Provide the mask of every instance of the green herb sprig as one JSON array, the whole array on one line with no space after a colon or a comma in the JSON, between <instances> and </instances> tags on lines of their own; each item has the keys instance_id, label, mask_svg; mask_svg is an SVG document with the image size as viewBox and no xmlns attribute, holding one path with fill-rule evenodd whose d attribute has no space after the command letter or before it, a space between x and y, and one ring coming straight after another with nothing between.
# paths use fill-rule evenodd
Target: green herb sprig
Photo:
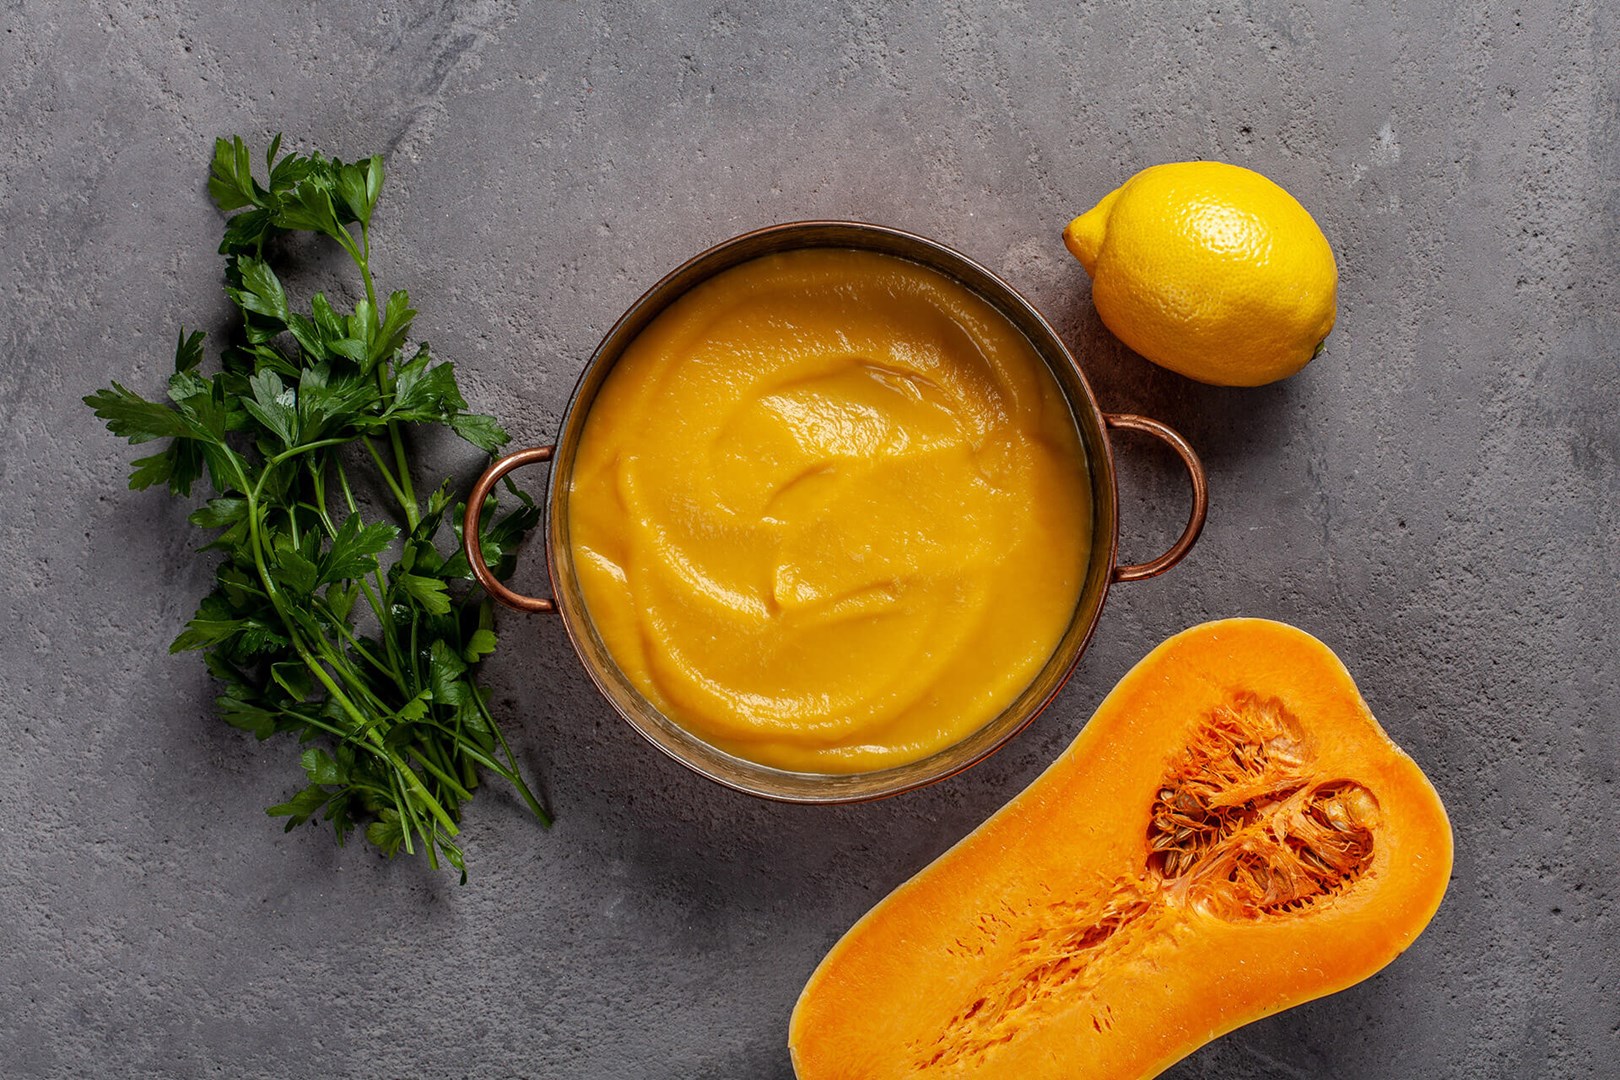
<instances>
[{"instance_id":1,"label":"green herb sprig","mask_svg":"<svg viewBox=\"0 0 1620 1080\"><path fill-rule=\"evenodd\" d=\"M468 411L450 363L437 363L425 342L406 352L415 313L404 290L380 303L370 268L370 223L385 177L380 156L349 164L317 154L280 156L279 135L266 152L267 186L255 179L250 151L241 138L216 141L208 191L228 218L219 252L226 256L225 291L242 316L241 338L221 351L219 372L203 376L204 334L181 331L166 401L150 401L116 382L84 399L114 434L135 443L168 439L166 449L133 462L131 488L164 485L181 497L205 476L215 492L188 520L218 534L200 550L223 552L215 585L170 651L202 650L208 669L226 688L216 702L222 719L263 739L282 732L297 736L307 786L267 813L285 818L288 831L320 815L342 843L356 826L385 855L423 851L436 869L441 857L467 877L458 835L461 809L486 771L508 780L539 820L551 820L525 781L472 673L496 645L490 603L476 587L458 539L462 512L446 479L419 500L402 426L441 423L487 453L509 438L493 418ZM318 292L306 312L296 311L264 252L272 238L297 231L335 240L356 265L365 294L346 315ZM532 501L509 485L519 504L502 516L491 498L484 511L483 551L498 575L509 574L515 547L540 514ZM401 525L365 520L355 494L354 469L372 471L395 500ZM448 553L439 548L441 532L457 543Z\"/></svg>"}]
</instances>

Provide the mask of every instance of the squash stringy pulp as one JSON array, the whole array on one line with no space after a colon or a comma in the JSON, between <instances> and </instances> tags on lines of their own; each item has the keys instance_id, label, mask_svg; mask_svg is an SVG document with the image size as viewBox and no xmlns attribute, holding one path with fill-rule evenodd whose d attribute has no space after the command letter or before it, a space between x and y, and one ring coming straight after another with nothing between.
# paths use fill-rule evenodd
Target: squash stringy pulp
<instances>
[{"instance_id":1,"label":"squash stringy pulp","mask_svg":"<svg viewBox=\"0 0 1620 1080\"><path fill-rule=\"evenodd\" d=\"M219 371L203 375L204 335L181 331L166 401L151 401L117 383L84 398L114 434L138 443L167 438L165 450L134 462L131 488L164 485L183 498L205 477L215 494L188 519L216 535L201 550L223 552L213 589L170 650L201 650L209 671L226 687L216 702L222 719L261 738L296 735L307 786L267 813L285 818L288 831L320 815L342 843L356 826L385 855L422 852L436 869L442 858L467 877L458 837L461 809L486 771L507 780L538 820L550 819L522 776L473 672L496 645L490 603L476 587L458 540L462 510L447 479L419 498L404 433L407 424L443 425L489 454L508 439L493 418L468 411L450 363L438 363L424 342L407 351L414 315L404 290L379 301L370 266L370 225L385 173L378 155L352 165L317 153L279 156L279 135L266 152L267 185L256 181L243 139L217 140L208 189L228 218L219 250L226 258L226 292L242 317L240 336L221 351ZM320 293L299 313L266 258L289 233L310 233L336 242L353 261L364 293L346 314ZM502 516L491 498L484 511L483 551L498 577L510 573L514 548L539 516L533 502L509 485L519 504ZM368 521L361 474L393 498L398 522Z\"/></svg>"}]
</instances>

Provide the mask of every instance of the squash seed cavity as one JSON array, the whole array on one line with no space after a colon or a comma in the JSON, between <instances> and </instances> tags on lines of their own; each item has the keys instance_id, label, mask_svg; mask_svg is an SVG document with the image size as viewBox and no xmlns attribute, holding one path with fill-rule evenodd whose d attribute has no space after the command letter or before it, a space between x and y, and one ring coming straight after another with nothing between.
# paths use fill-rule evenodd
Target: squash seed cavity
<instances>
[{"instance_id":1,"label":"squash seed cavity","mask_svg":"<svg viewBox=\"0 0 1620 1080\"><path fill-rule=\"evenodd\" d=\"M1377 801L1364 786L1346 779L1321 779L1299 724L1277 699L1239 692L1229 705L1216 708L1193 736L1182 756L1168 771L1154 801L1147 835L1148 867L1169 894L1221 918L1234 921L1294 913L1341 892L1371 864L1378 813Z\"/></svg>"}]
</instances>

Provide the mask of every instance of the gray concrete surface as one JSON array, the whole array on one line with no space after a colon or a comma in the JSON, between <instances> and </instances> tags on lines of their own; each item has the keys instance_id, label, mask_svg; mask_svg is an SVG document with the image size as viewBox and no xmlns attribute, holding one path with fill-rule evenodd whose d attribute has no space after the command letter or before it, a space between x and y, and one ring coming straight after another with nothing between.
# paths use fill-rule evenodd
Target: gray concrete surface
<instances>
[{"instance_id":1,"label":"gray concrete surface","mask_svg":"<svg viewBox=\"0 0 1620 1080\"><path fill-rule=\"evenodd\" d=\"M1004 802L1066 745L1113 682L1160 638L1204 618L1250 613L1295 621L1339 650L1389 732L1428 770L1449 806L1458 839L1455 877L1440 915L1407 955L1365 984L1234 1033L1171 1070L1172 1077L1577 1077L1620 1074L1617 577L1620 139L1620 15L1596 1L1424 5L1099 3L632 4L9 2L0 13L0 403L0 595L10 619L0 676L0 1076L300 1076L789 1077L784 1026L800 985L822 953L870 904ZM204 171L213 136L275 132L346 157L386 151L391 171L377 230L383 287L409 287L426 337L459 365L469 399L504 418L522 442L546 441L598 336L641 289L702 246L753 226L811 216L855 216L931 234L1004 272L1072 339L1105 407L1154 414L1185 431L1209 463L1213 503L1203 542L1173 575L1114 592L1094 646L1060 701L995 760L936 788L873 806L821 810L764 805L690 777L648 748L596 697L554 622L510 616L487 681L559 823L542 832L501 792L479 797L468 818L469 885L305 830L286 836L261 810L299 785L292 747L255 741L214 719L200 661L164 651L209 578L178 501L123 489L129 453L78 402L110 377L156 392L179 325L228 330ZM1261 391L1211 390L1148 366L1108 336L1057 233L1066 220L1140 167L1190 157L1221 158L1266 171L1314 211L1342 260L1341 318L1325 355L1297 378ZM1149 555L1179 528L1184 484L1168 456L1135 441L1126 448L1125 554Z\"/></svg>"}]
</instances>

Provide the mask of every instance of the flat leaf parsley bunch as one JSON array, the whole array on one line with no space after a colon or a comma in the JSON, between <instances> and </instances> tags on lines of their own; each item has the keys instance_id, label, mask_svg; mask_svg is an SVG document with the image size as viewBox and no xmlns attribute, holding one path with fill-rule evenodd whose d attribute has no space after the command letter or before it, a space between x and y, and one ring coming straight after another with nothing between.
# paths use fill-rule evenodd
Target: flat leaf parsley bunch
<instances>
[{"instance_id":1,"label":"flat leaf parsley bunch","mask_svg":"<svg viewBox=\"0 0 1620 1080\"><path fill-rule=\"evenodd\" d=\"M462 511L447 479L419 499L401 429L405 424L442 424L488 453L509 438L492 417L468 412L450 363L436 363L425 342L406 352L414 313L403 290L379 303L370 268L370 223L385 177L380 156L350 165L318 154L281 156L278 135L265 155L269 186L259 185L243 139L217 140L208 189L228 219L219 251L226 256L226 292L244 319L240 340L221 351L219 372L203 376L204 334L181 331L166 401L151 401L116 383L83 399L116 435L137 443L167 438L166 449L133 462L132 489L164 484L179 497L205 476L216 495L189 516L193 524L218 533L201 550L223 552L215 585L170 651L201 650L210 672L226 687L216 704L223 719L264 739L281 732L297 735L308 786L267 813L286 818L288 831L320 814L341 842L360 824L367 840L388 855L421 850L436 869L441 856L466 877L457 821L483 770L505 778L544 824L550 819L521 775L472 671L496 646L491 611L458 544L441 551L440 534L459 542ZM340 245L358 269L365 296L345 315L319 292L300 313L264 257L268 241L293 231L318 234ZM508 485L520 503L504 516L486 504L482 549L499 577L510 572L514 548L540 515L532 501ZM397 503L400 524L364 520L351 473L371 470Z\"/></svg>"}]
</instances>

